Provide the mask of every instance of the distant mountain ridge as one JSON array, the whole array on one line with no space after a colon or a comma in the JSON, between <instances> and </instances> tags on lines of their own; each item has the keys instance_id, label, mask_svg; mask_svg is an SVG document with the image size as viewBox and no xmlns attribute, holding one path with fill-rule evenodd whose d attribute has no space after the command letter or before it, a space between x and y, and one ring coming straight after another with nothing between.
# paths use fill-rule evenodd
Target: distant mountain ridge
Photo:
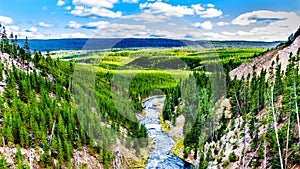
<instances>
[{"instance_id":1,"label":"distant mountain ridge","mask_svg":"<svg viewBox=\"0 0 300 169\"><path fill-rule=\"evenodd\" d=\"M204 48L265 48L272 48L277 46L281 41L270 42L252 41L218 41L202 40L198 41L184 40L164 39L160 38L115 38L102 39L92 38L90 39L59 39L39 40L37 39L29 40L29 45L32 50L43 51L66 50L80 50L84 49L89 50L96 50L112 48L144 48L149 47L158 48L177 47L188 46L199 45ZM25 40L21 39L18 42L20 46L24 46Z\"/></svg>"}]
</instances>

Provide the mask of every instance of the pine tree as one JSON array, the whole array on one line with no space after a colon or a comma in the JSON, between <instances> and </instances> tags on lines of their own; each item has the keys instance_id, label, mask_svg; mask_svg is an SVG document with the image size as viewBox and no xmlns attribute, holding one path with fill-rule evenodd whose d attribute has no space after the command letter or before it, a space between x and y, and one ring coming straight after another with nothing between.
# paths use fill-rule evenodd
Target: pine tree
<instances>
[{"instance_id":1,"label":"pine tree","mask_svg":"<svg viewBox=\"0 0 300 169\"><path fill-rule=\"evenodd\" d=\"M48 141L44 140L43 150L43 154L41 156L41 165L46 168L50 167L52 164L52 158L50 154L50 147L47 142Z\"/></svg>"},{"instance_id":2,"label":"pine tree","mask_svg":"<svg viewBox=\"0 0 300 169\"><path fill-rule=\"evenodd\" d=\"M28 37L26 35L26 39L24 45L24 49L25 49L28 54L29 52L29 48L30 50L29 46Z\"/></svg>"},{"instance_id":3,"label":"pine tree","mask_svg":"<svg viewBox=\"0 0 300 169\"><path fill-rule=\"evenodd\" d=\"M21 126L20 127L20 137L19 135L20 139L20 143L22 147L27 148L29 145L29 133L28 135L27 130L23 125Z\"/></svg>"},{"instance_id":4,"label":"pine tree","mask_svg":"<svg viewBox=\"0 0 300 169\"><path fill-rule=\"evenodd\" d=\"M17 168L21 168L19 169L23 168L23 166L22 155L21 150L19 145L17 145L16 159L17 163Z\"/></svg>"},{"instance_id":5,"label":"pine tree","mask_svg":"<svg viewBox=\"0 0 300 169\"><path fill-rule=\"evenodd\" d=\"M60 165L62 165L64 160L64 154L63 145L61 140L59 136L58 137L58 142L57 140L58 144L57 146L58 150L58 154L57 158Z\"/></svg>"}]
</instances>

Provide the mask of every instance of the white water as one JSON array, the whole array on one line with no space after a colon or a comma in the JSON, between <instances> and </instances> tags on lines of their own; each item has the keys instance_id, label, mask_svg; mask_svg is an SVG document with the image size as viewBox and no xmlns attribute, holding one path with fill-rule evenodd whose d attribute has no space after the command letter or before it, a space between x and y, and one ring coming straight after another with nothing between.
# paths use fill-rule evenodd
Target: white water
<instances>
[{"instance_id":1,"label":"white water","mask_svg":"<svg viewBox=\"0 0 300 169\"><path fill-rule=\"evenodd\" d=\"M161 125L159 120L159 116L160 114L158 110L163 109L165 97L160 96L162 97L156 97L148 99L145 103L145 107L144 111L146 112L146 117L140 121L141 124L145 124L146 127L148 131L148 136L152 138L153 138L153 145L152 149L149 154L149 158L146 164L146 169L187 169L191 168L189 164L184 161L177 156L172 153L171 150L175 143L175 141L165 133L161 130Z\"/></svg>"}]
</instances>

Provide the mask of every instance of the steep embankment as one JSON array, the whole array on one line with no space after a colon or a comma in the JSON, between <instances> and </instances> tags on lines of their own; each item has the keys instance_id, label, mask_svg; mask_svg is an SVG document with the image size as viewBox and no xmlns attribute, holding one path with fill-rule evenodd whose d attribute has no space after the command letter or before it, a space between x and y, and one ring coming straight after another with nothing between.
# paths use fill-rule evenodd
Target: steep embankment
<instances>
[{"instance_id":1,"label":"steep embankment","mask_svg":"<svg viewBox=\"0 0 300 169\"><path fill-rule=\"evenodd\" d=\"M285 44L267 52L243 64L229 73L231 79L246 77L254 72L258 74L264 69L268 71L280 65L279 70L287 73L280 73L268 81L269 73L258 75L252 78L249 82L246 80L234 80L230 82L232 87L228 93L229 103L226 99L221 101L230 107L230 111L216 114L222 116L219 121L218 127L222 133L218 139L211 141L205 142L204 151L199 154L205 163L198 165L205 168L276 168L299 168L299 156L300 152L299 145L299 122L295 119L299 119L298 108L298 103L293 101L297 95L297 89L300 83L293 77L298 77L296 66L291 67L296 71L292 71L286 68L292 65L300 65L298 60L300 45L300 37L295 32L295 36ZM273 88L270 83L275 80ZM223 110L222 106L218 109ZM253 67L256 67L254 71Z\"/></svg>"},{"instance_id":2,"label":"steep embankment","mask_svg":"<svg viewBox=\"0 0 300 169\"><path fill-rule=\"evenodd\" d=\"M259 56L253 59L249 62L244 63L236 69L232 70L229 74L232 80L236 75L238 79L240 79L244 76L245 77L250 73L251 75L254 71L253 68L254 64L256 68L254 72L259 72L263 69L267 70L272 66L272 62L276 63L276 59L278 55L279 61L280 64L281 62L281 66L282 70L285 70L289 62L289 57L292 52L293 55L297 54L298 50L300 46L300 36L297 36L291 45L286 46L282 46L282 45Z\"/></svg>"},{"instance_id":3,"label":"steep embankment","mask_svg":"<svg viewBox=\"0 0 300 169\"><path fill-rule=\"evenodd\" d=\"M47 125L46 131L42 131L42 125L38 124L44 121L33 118L39 115L43 116L47 113L40 114L37 112L46 112L48 111L39 107L46 99L50 105L55 102L56 102L55 106L60 112L65 105L70 105L63 96L59 102L58 93L53 91L46 91L42 87L38 88L45 92L43 96L42 92L33 87L36 84L43 86L43 82L51 83L56 85L57 78L43 70L39 64L45 59L41 58L41 62L34 64L35 60L25 60L24 57L16 56L6 53L0 52L0 63L1 67L0 90L1 104L0 113L0 129L1 133L0 140L0 168L24 168L20 166L31 168L43 168L52 164L52 167L59 167L64 168L65 165L63 159L59 160L59 156L63 157L63 150L57 150L53 147L62 146L59 136L56 132L59 128L58 126L63 122L55 118L54 110L48 112L48 113L52 113L50 120L53 116L53 125ZM69 163L75 168L81 166L86 166L90 168L103 168L103 164L97 158L99 154L91 153L91 147L85 144L80 146L77 148L69 148L70 152ZM51 145L50 150L46 150L42 140ZM37 130L30 128L30 123L34 123ZM15 112L14 105L20 108ZM30 98L26 97L28 93L32 94ZM32 109L35 112L30 115L25 113L33 112ZM76 130L70 128L73 132L77 132ZM60 65L60 62L56 61L57 65ZM31 122L27 124L29 118ZM9 133L13 134L9 138ZM39 135L35 134L39 131ZM48 59L48 62L53 61ZM12 95L12 98L7 97ZM23 116L23 119L18 119ZM12 120L8 121L9 117ZM32 81L27 80L31 78ZM59 142L55 139L58 138ZM47 124L49 121L48 117Z\"/></svg>"}]
</instances>

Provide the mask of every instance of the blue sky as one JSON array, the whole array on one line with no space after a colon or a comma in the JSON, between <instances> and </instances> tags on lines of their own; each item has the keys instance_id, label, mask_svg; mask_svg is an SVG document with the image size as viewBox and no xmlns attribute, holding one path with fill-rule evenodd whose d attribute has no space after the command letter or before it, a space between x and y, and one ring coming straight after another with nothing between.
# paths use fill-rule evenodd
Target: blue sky
<instances>
[{"instance_id":1,"label":"blue sky","mask_svg":"<svg viewBox=\"0 0 300 169\"><path fill-rule=\"evenodd\" d=\"M10 33L12 31L21 38L29 37L33 39L72 38L91 38L132 37L140 38L149 37L160 37L165 38L188 39L237 40L258 40L265 41L284 40L300 26L300 2L297 0L251 0L247 1L237 0L158 0L8 0L0 0L0 22L6 26L6 30Z\"/></svg>"}]
</instances>

